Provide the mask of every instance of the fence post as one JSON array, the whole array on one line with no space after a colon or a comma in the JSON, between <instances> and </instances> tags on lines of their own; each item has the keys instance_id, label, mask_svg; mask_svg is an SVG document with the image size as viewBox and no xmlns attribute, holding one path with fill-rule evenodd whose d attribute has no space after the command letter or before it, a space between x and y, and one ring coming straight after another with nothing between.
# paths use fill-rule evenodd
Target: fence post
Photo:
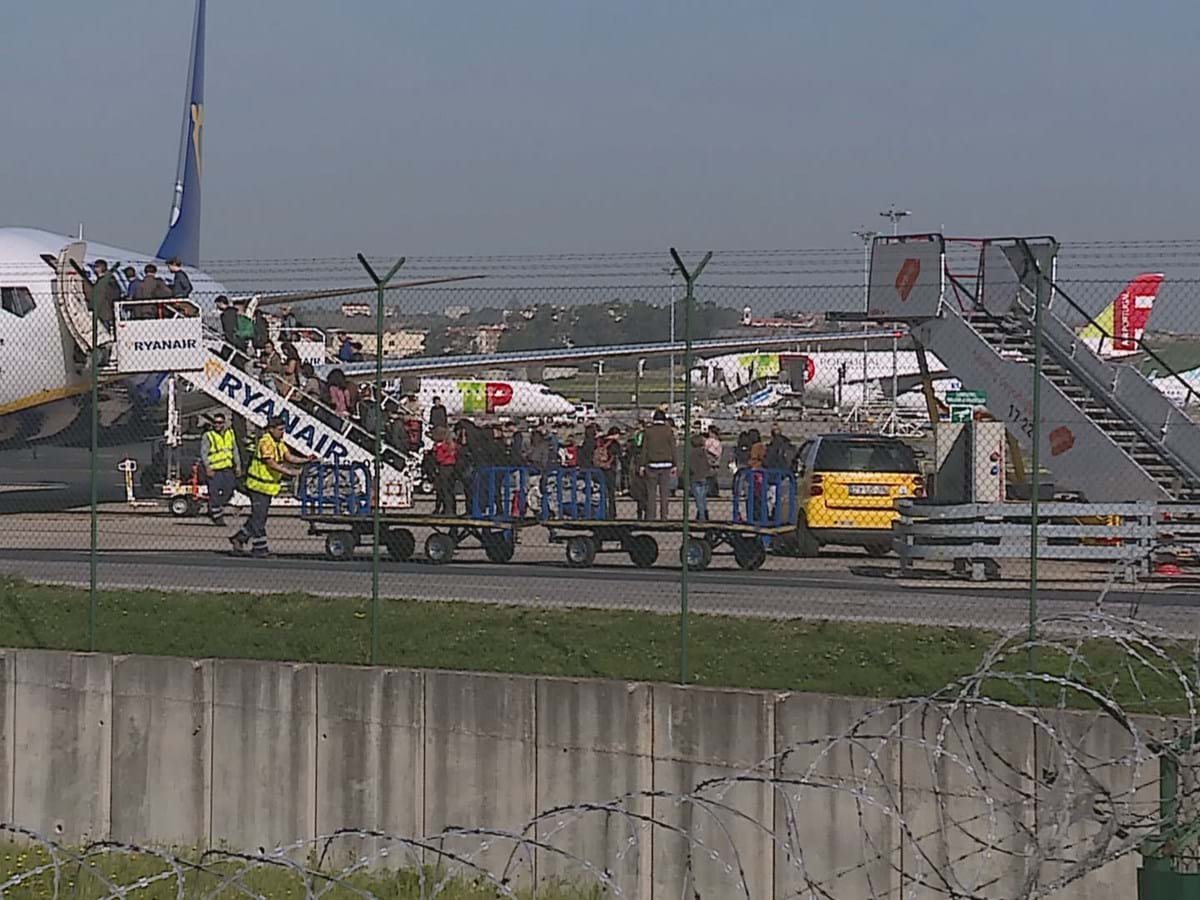
<instances>
[{"instance_id":1,"label":"fence post","mask_svg":"<svg viewBox=\"0 0 1200 900\"><path fill-rule=\"evenodd\" d=\"M98 416L99 326L96 310L97 288L104 289L101 285L105 276L98 276L94 285L81 264L73 259L69 259L70 265L87 290L90 288L89 302L90 306L91 343L89 357L90 387L90 420L89 509L90 530L89 539L89 571L88 650L93 653L96 648L97 605L98 599L98 444L99 422Z\"/></svg>"},{"instance_id":2,"label":"fence post","mask_svg":"<svg viewBox=\"0 0 1200 900\"><path fill-rule=\"evenodd\" d=\"M692 386L690 374L692 363L692 326L694 299L694 284L712 257L712 251L705 253L693 272L688 270L675 248L671 248L670 253L677 269L684 279L686 287L685 299L684 398L684 424L683 459L681 484L682 490L681 599L680 683L687 684L689 679L688 662L688 638L689 608L688 589L690 569L688 562L690 537L689 506L691 484L689 459L691 434L691 410Z\"/></svg>"},{"instance_id":3,"label":"fence post","mask_svg":"<svg viewBox=\"0 0 1200 900\"><path fill-rule=\"evenodd\" d=\"M92 290L91 310L90 389L90 455L89 478L90 502L89 586L88 637L88 652L95 652L97 619L98 591L98 434L99 429L98 410L98 374L99 352L98 342L99 334L96 305L99 298L95 295L106 288L103 277L99 277ZM80 276L87 280L81 270Z\"/></svg>"},{"instance_id":4,"label":"fence post","mask_svg":"<svg viewBox=\"0 0 1200 900\"><path fill-rule=\"evenodd\" d=\"M1042 271L1035 255L1026 241L1021 240L1020 244L1027 264L1031 267L1036 277L1035 304L1034 314L1032 407L1033 429L1031 444L1031 459L1029 483L1031 497L1029 623L1029 670L1034 670L1036 662L1036 654L1033 642L1037 636L1038 594L1038 554L1040 487L1040 444L1042 433L1041 406L1041 378L1043 355L1043 336L1042 331L1043 311L1048 302L1052 285L1050 275Z\"/></svg>"},{"instance_id":5,"label":"fence post","mask_svg":"<svg viewBox=\"0 0 1200 900\"><path fill-rule=\"evenodd\" d=\"M380 480L383 416L383 388L382 384L384 296L387 285L407 259L402 256L382 278L378 276L364 255L359 252L356 257L376 286L376 340L375 357L376 361L374 387L375 422L373 452L372 503L373 535L371 616L371 664L378 664L380 655L379 629L380 625L379 591L380 543L381 533Z\"/></svg>"}]
</instances>

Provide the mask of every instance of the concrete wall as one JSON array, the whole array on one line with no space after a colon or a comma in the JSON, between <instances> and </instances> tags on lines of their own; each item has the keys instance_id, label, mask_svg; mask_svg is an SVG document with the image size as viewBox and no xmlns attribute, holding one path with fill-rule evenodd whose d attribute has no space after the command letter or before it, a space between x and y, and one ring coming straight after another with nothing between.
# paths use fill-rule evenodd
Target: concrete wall
<instances>
[{"instance_id":1,"label":"concrete wall","mask_svg":"<svg viewBox=\"0 0 1200 900\"><path fill-rule=\"evenodd\" d=\"M850 698L563 679L277 663L173 659L18 650L0 652L0 817L70 844L107 836L128 842L192 847L223 845L255 851L285 847L346 828L375 832L345 836L321 849L335 864L388 849L384 865L412 865L433 860L426 849L379 835L435 836L430 843L523 886L559 880L616 883L628 897L733 896L776 897L800 893L811 878L831 897L900 896L902 880L941 868L972 896L1009 897L1024 876L1022 853L979 853L990 837L1034 824L1022 797L1034 788L1011 773L1062 768L1018 712L985 711L968 719L908 715L915 707ZM1138 800L1153 808L1155 761L1130 761L1130 736L1104 718L1056 713L1055 732L1072 735L1094 773L1116 790L1148 784ZM1060 891L1062 900L1113 900L1133 895L1137 857L1130 855ZM531 852L496 832L520 830L541 849ZM859 724L860 738L831 745L825 740ZM943 896L908 884L905 897Z\"/></svg>"},{"instance_id":2,"label":"concrete wall","mask_svg":"<svg viewBox=\"0 0 1200 900\"><path fill-rule=\"evenodd\" d=\"M14 789L15 689L16 685L15 672L15 653L0 653L0 819L10 822L14 821L13 801L14 797Z\"/></svg>"},{"instance_id":3,"label":"concrete wall","mask_svg":"<svg viewBox=\"0 0 1200 900\"><path fill-rule=\"evenodd\" d=\"M213 662L151 657L116 657L112 663L112 796L121 800L111 805L113 839L134 842L149 834L169 845L198 846L207 844L212 837L211 820L213 728ZM162 797L172 797L171 803L159 802Z\"/></svg>"}]
</instances>

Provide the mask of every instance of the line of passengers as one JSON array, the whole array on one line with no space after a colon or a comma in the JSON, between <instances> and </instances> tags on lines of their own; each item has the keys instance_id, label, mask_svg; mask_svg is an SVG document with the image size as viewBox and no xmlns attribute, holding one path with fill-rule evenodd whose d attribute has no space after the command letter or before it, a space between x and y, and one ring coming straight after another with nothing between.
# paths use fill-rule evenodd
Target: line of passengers
<instances>
[{"instance_id":1,"label":"line of passengers","mask_svg":"<svg viewBox=\"0 0 1200 900\"><path fill-rule=\"evenodd\" d=\"M191 298L193 287L178 258L173 258L166 263L173 280L169 284L158 276L158 269L156 263L145 263L141 277L134 266L128 265L121 269L119 279L116 272L110 272L108 262L103 259L96 259L91 266L95 281L85 281L85 294L98 319L112 333L115 329L115 304L122 300L177 300ZM176 314L168 303L155 307L133 308L126 311L128 318L153 318Z\"/></svg>"}]
</instances>

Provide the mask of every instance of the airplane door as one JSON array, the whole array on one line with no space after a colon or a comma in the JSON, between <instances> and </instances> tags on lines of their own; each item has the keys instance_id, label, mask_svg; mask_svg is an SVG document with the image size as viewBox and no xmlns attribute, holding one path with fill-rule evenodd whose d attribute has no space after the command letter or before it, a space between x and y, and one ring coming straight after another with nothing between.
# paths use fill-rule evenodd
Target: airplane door
<instances>
[{"instance_id":1,"label":"airplane door","mask_svg":"<svg viewBox=\"0 0 1200 900\"><path fill-rule=\"evenodd\" d=\"M83 280L73 264L83 268L87 242L77 241L68 245L60 252L56 266L56 275L53 291L61 319L78 346L87 353L91 348L92 315L85 291ZM103 322L98 324L98 338L101 345L113 342L113 336Z\"/></svg>"},{"instance_id":2,"label":"airplane door","mask_svg":"<svg viewBox=\"0 0 1200 900\"><path fill-rule=\"evenodd\" d=\"M781 356L781 378L791 389L793 393L803 395L807 382L811 376L810 372L811 360L806 354L787 354Z\"/></svg>"}]
</instances>

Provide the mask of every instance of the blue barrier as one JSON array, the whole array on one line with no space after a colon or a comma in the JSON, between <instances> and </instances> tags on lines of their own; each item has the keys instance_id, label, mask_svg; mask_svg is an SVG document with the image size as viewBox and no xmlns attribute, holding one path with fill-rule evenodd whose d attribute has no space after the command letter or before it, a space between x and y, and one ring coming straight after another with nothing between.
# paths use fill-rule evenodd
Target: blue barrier
<instances>
[{"instance_id":1,"label":"blue barrier","mask_svg":"<svg viewBox=\"0 0 1200 900\"><path fill-rule=\"evenodd\" d=\"M602 520L607 518L608 504L607 485L602 471L598 469L564 467L545 471L542 480L541 519Z\"/></svg>"},{"instance_id":2,"label":"blue barrier","mask_svg":"<svg viewBox=\"0 0 1200 900\"><path fill-rule=\"evenodd\" d=\"M370 468L363 462L346 463L334 462L330 463L309 463L303 467L299 476L297 496L301 502L301 515L319 515L323 514L365 516L371 513L372 483Z\"/></svg>"},{"instance_id":3,"label":"blue barrier","mask_svg":"<svg viewBox=\"0 0 1200 900\"><path fill-rule=\"evenodd\" d=\"M795 525L797 521L797 478L794 472L772 469L754 469L742 468L735 473L733 485L733 523L767 528L778 528L787 525Z\"/></svg>"},{"instance_id":4,"label":"blue barrier","mask_svg":"<svg viewBox=\"0 0 1200 900\"><path fill-rule=\"evenodd\" d=\"M472 518L494 521L511 521L525 519L528 512L529 480L533 470L528 467L496 466L482 468L476 472L470 503L470 514Z\"/></svg>"}]
</instances>

